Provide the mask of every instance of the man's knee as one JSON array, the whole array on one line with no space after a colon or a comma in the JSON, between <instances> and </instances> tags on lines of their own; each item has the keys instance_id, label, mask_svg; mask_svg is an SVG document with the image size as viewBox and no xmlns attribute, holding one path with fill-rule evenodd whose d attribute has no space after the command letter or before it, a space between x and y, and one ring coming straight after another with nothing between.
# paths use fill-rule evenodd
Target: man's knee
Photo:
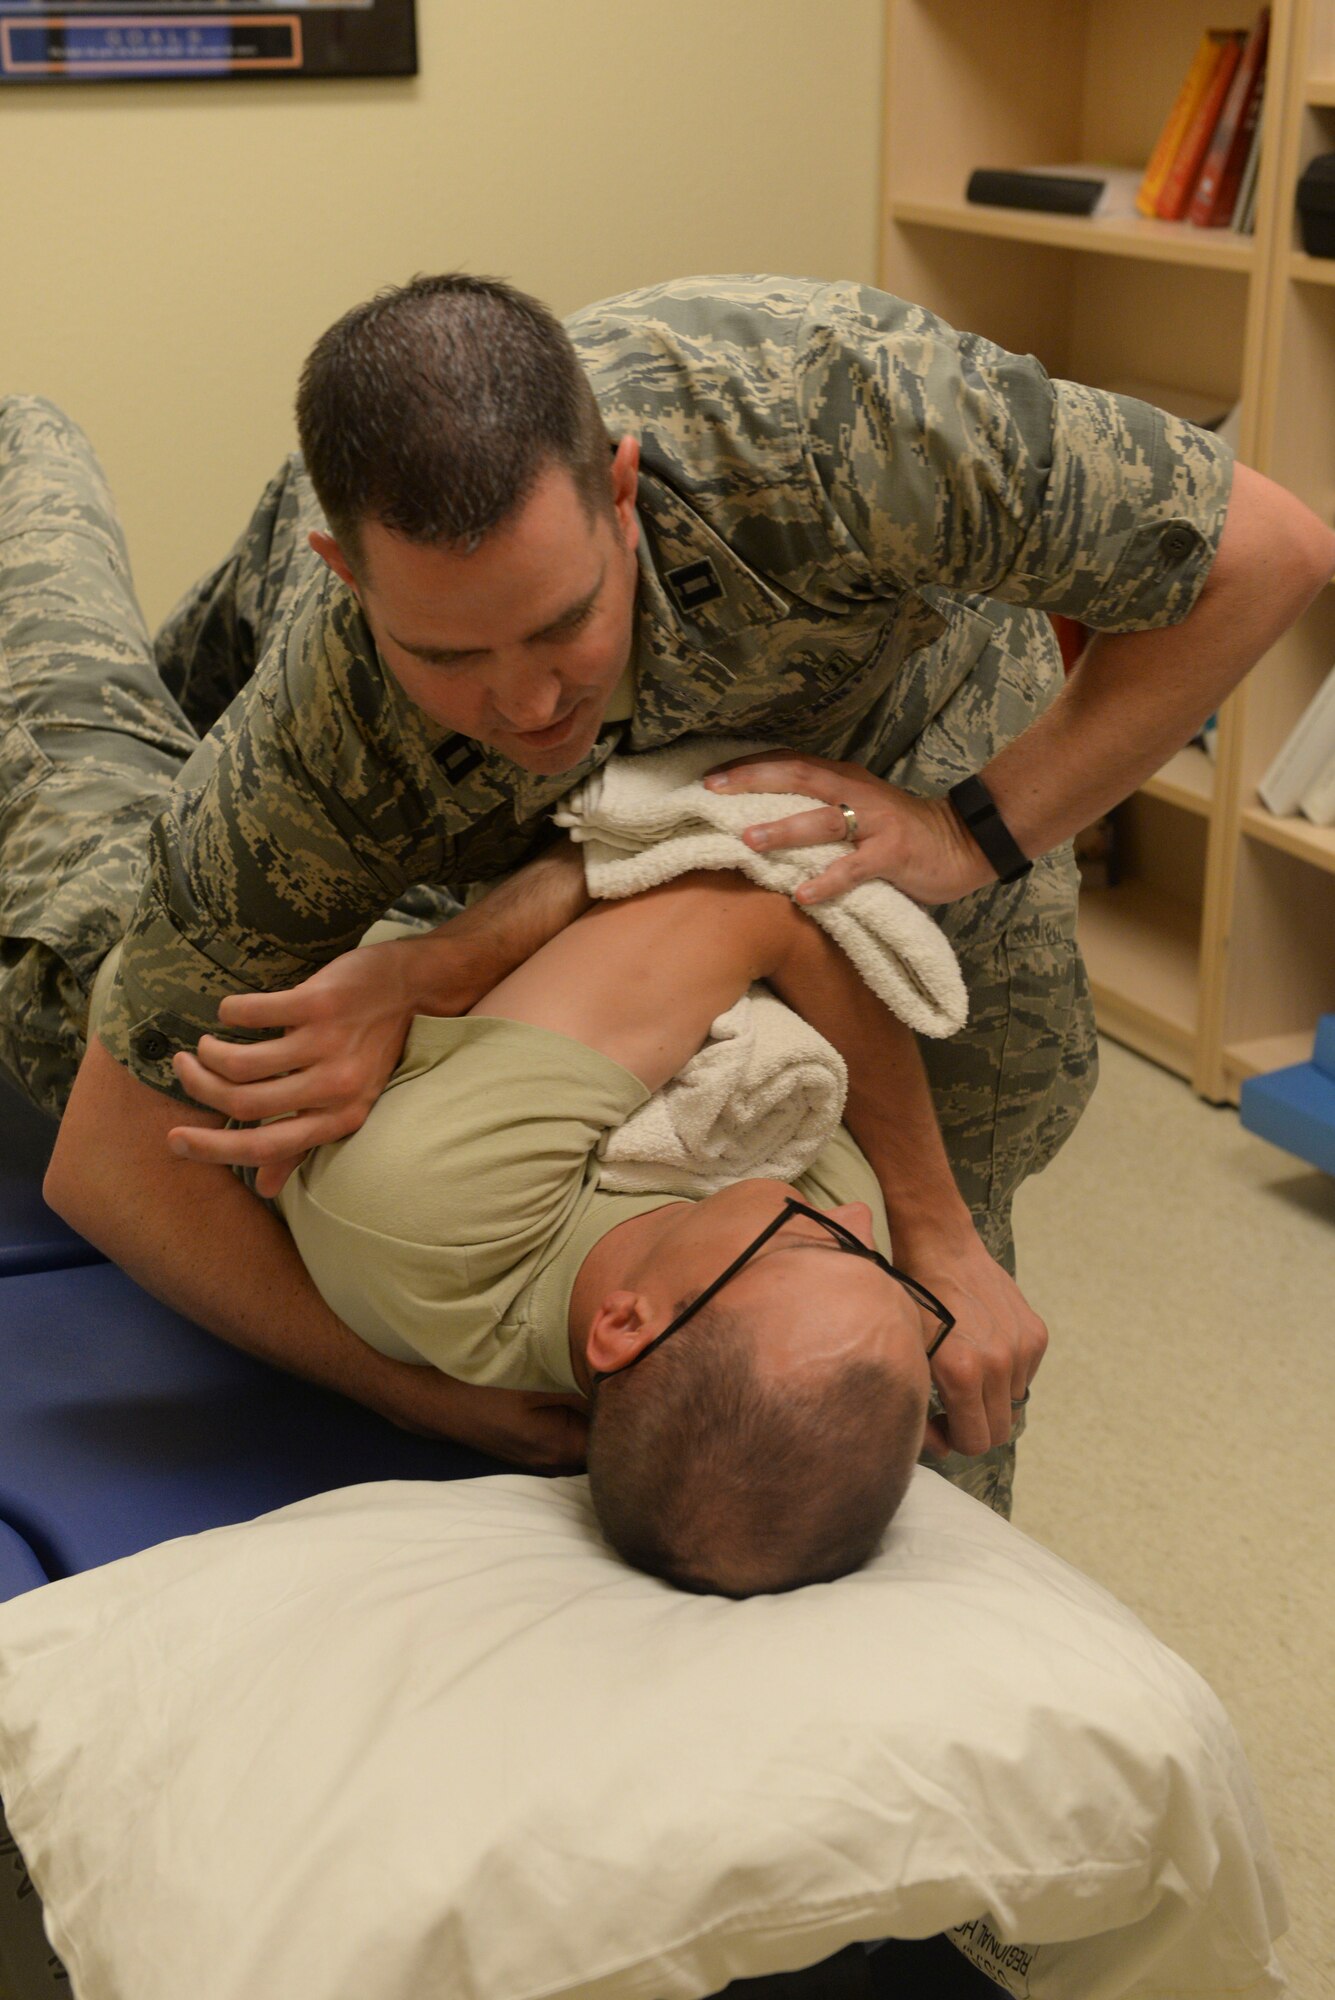
<instances>
[{"instance_id":1,"label":"man's knee","mask_svg":"<svg viewBox=\"0 0 1335 2000\"><path fill-rule=\"evenodd\" d=\"M104 568L110 564L126 587L129 581L129 565L124 540L105 475L85 432L54 404L36 396L12 396L0 399L0 533L7 545L17 535L42 535L64 540L76 537L96 545ZM16 567L10 550L6 547L6 568Z\"/></svg>"},{"instance_id":2,"label":"man's knee","mask_svg":"<svg viewBox=\"0 0 1335 2000\"><path fill-rule=\"evenodd\" d=\"M950 1454L944 1458L922 1460L927 1467L1007 1520L1011 1518L1017 1450L1016 1443L1021 1425L1011 1440L977 1456L967 1457L962 1454Z\"/></svg>"}]
</instances>

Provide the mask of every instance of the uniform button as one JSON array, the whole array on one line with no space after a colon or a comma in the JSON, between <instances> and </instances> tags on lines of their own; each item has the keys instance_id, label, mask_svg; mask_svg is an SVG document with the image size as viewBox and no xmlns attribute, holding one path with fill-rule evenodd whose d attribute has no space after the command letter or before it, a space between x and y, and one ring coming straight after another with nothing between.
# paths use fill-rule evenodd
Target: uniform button
<instances>
[{"instance_id":1,"label":"uniform button","mask_svg":"<svg viewBox=\"0 0 1335 2000\"><path fill-rule=\"evenodd\" d=\"M168 1038L158 1030L150 1029L140 1035L136 1043L136 1051L143 1060L153 1063L160 1062L171 1053L171 1044Z\"/></svg>"},{"instance_id":2,"label":"uniform button","mask_svg":"<svg viewBox=\"0 0 1335 2000\"><path fill-rule=\"evenodd\" d=\"M1195 532L1189 527L1179 525L1166 528L1160 538L1160 552L1164 561L1176 564L1185 560L1195 551L1197 540Z\"/></svg>"}]
</instances>

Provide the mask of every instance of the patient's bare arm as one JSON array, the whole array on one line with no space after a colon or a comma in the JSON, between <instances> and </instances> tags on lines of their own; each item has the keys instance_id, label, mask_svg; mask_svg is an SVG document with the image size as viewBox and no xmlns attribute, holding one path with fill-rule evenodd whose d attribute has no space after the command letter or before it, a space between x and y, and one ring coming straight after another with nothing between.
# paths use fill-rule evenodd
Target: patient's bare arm
<instances>
[{"instance_id":1,"label":"patient's bare arm","mask_svg":"<svg viewBox=\"0 0 1335 2000\"><path fill-rule=\"evenodd\" d=\"M843 952L788 899L754 887L737 874L692 875L622 902L598 904L509 975L473 1011L542 1025L598 1048L656 1090L705 1042L711 1022L757 979L765 980L838 1048L848 1064L851 1090L844 1118L874 1168L884 1194L897 1258L958 1313L957 1333L941 1348L934 1370L950 1426L932 1441L970 1454L1006 1440L1012 1427L1011 1403L1023 1396L1046 1348L1046 1331L1007 1274L987 1255L953 1180L914 1037L871 993Z\"/></svg>"}]
</instances>

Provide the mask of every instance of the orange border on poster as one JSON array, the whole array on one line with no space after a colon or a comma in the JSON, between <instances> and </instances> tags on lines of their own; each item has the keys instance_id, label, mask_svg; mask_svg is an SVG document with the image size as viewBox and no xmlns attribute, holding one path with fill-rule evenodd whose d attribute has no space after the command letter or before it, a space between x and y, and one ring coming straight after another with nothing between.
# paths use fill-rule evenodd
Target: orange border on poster
<instances>
[{"instance_id":1,"label":"orange border on poster","mask_svg":"<svg viewBox=\"0 0 1335 2000\"><path fill-rule=\"evenodd\" d=\"M0 49L3 53L3 73L8 76L33 75L63 76L94 75L124 76L127 80L161 71L183 76L192 66L188 59L145 60L122 64L91 61L86 63L12 61L11 28L141 28L188 27L203 23L206 18L197 14L186 16L37 16L27 21L8 16L0 21ZM286 26L291 31L292 47L290 55L221 61L215 56L200 59L193 67L216 72L225 68L229 74L278 69L300 69L303 59L302 26L299 14L236 15L228 13L206 23L211 26Z\"/></svg>"}]
</instances>

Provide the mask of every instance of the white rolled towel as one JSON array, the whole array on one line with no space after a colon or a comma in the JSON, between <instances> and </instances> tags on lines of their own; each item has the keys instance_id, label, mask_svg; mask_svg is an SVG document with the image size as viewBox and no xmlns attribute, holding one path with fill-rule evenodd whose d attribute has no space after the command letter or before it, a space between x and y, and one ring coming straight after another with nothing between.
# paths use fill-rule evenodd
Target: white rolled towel
<instances>
[{"instance_id":1,"label":"white rolled towel","mask_svg":"<svg viewBox=\"0 0 1335 2000\"><path fill-rule=\"evenodd\" d=\"M604 1140L599 1150L601 1187L616 1194L667 1193L700 1198L742 1179L767 1178L792 1182L810 1166L839 1124L847 1092L847 1071L841 1056L822 1036L763 986L754 986L711 1025L710 1038L676 1077Z\"/></svg>"},{"instance_id":2,"label":"white rolled towel","mask_svg":"<svg viewBox=\"0 0 1335 2000\"><path fill-rule=\"evenodd\" d=\"M714 766L768 747L751 742L693 738L660 751L612 759L563 800L553 817L582 846L587 888L594 898L619 898L656 886L694 869L737 869L762 887L789 894L845 851L843 842L760 855L739 837L747 826L797 813L821 802L797 794L718 794L699 782ZM846 953L873 992L907 1025L928 1037L948 1037L965 1024L968 1009L966 990L952 946L927 913L894 886L880 880L860 884L830 901L802 907Z\"/></svg>"}]
</instances>

